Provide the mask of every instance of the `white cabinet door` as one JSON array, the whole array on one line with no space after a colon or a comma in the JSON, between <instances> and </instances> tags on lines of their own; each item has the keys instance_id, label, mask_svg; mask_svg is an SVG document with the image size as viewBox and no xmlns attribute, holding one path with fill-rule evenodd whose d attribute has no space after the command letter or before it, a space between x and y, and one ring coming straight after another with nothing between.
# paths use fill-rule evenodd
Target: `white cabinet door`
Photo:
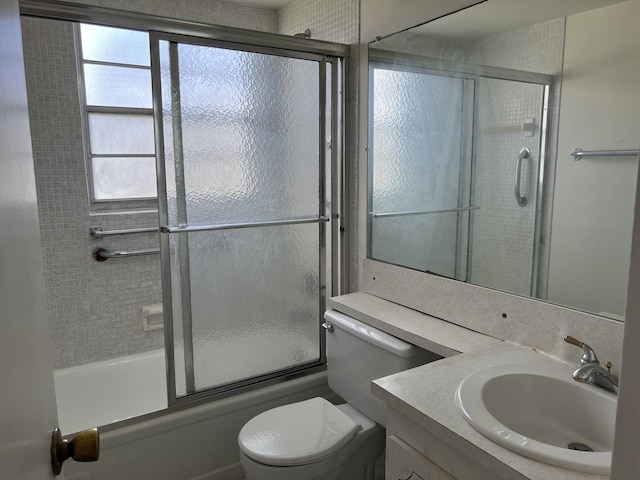
<instances>
[{"instance_id":1,"label":"white cabinet door","mask_svg":"<svg viewBox=\"0 0 640 480\"><path fill-rule=\"evenodd\" d=\"M455 480L453 477L401 440L393 435L387 437L386 472L385 478L388 480Z\"/></svg>"},{"instance_id":2,"label":"white cabinet door","mask_svg":"<svg viewBox=\"0 0 640 480\"><path fill-rule=\"evenodd\" d=\"M57 424L57 418L48 331L42 254L41 249L25 82L18 0L1 0L0 5L0 161L2 173L0 177L0 439L0 477L15 480L37 480L53 478L50 456L51 431Z\"/></svg>"}]
</instances>

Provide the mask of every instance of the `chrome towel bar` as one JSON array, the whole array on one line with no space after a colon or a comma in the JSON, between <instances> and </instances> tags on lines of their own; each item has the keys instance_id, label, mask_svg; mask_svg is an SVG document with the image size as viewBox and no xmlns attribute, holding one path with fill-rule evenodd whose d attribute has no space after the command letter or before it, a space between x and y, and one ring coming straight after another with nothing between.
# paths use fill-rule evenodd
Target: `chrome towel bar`
<instances>
[{"instance_id":1,"label":"chrome towel bar","mask_svg":"<svg viewBox=\"0 0 640 480\"><path fill-rule=\"evenodd\" d=\"M149 255L161 253L159 248L153 248L137 250L125 251L110 251L101 247L98 247L93 252L93 256L96 261L104 262L108 259L113 258L123 258L127 257Z\"/></svg>"},{"instance_id":2,"label":"chrome towel bar","mask_svg":"<svg viewBox=\"0 0 640 480\"><path fill-rule=\"evenodd\" d=\"M639 150L599 150L585 151L578 147L575 148L570 151L570 154L576 162L584 157L618 156L636 156L639 154Z\"/></svg>"},{"instance_id":3,"label":"chrome towel bar","mask_svg":"<svg viewBox=\"0 0 640 480\"><path fill-rule=\"evenodd\" d=\"M287 220L282 220L254 222L208 225L184 226L180 227L166 226L160 226L159 231L164 234L183 233L201 232L247 228L279 226L294 225L314 223L323 223L331 221L328 217L321 216L310 218L302 218Z\"/></svg>"},{"instance_id":4,"label":"chrome towel bar","mask_svg":"<svg viewBox=\"0 0 640 480\"><path fill-rule=\"evenodd\" d=\"M380 213L376 213L370 212L369 215L373 218L382 218L389 217L406 216L421 215L430 214L449 213L476 210L480 208L480 206L471 205L473 206L456 208L434 210L414 211L394 212Z\"/></svg>"},{"instance_id":5,"label":"chrome towel bar","mask_svg":"<svg viewBox=\"0 0 640 480\"><path fill-rule=\"evenodd\" d=\"M105 236L125 234L144 233L158 232L158 227L150 227L131 229L110 230L108 231L103 230L101 227L93 227L89 229L91 237L98 239Z\"/></svg>"}]
</instances>

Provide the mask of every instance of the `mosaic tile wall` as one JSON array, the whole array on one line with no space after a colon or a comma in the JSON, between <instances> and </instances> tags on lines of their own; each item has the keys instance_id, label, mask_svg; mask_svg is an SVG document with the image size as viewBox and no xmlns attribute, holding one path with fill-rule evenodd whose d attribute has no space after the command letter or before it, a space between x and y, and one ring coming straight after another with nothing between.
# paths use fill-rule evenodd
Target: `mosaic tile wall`
<instances>
[{"instance_id":1,"label":"mosaic tile wall","mask_svg":"<svg viewBox=\"0 0 640 480\"><path fill-rule=\"evenodd\" d=\"M100 241L91 238L88 228L100 226L106 230L158 225L156 212L91 214L89 207L76 73L76 61L72 24L54 20L23 18L22 25L36 178L54 365L56 369L159 348L163 345L162 330L144 332L137 313L140 307L161 302L159 255L95 262L91 252L98 246L116 250L158 247L157 234L141 234L111 237Z\"/></svg>"},{"instance_id":2,"label":"mosaic tile wall","mask_svg":"<svg viewBox=\"0 0 640 480\"><path fill-rule=\"evenodd\" d=\"M156 211L91 213L89 206L76 72L76 57L71 24L59 21L24 17L22 24L42 240L54 365L58 369L163 348L163 330L144 331L138 313L143 306L162 302L159 256L153 255L95 262L91 254L98 245L115 251L158 247L157 234L118 235L99 240L90 238L89 228L99 226L106 230L157 226ZM134 3L138 12L270 32L277 31L279 12L223 2L200 0L158 2L149 0ZM324 2L302 2L306 9L284 9L289 22L299 22L323 34L323 39L340 42L357 37L357 0L332 2L329 6ZM132 2L121 0L74 0L80 3L131 11ZM347 16L345 10L356 13L348 23L329 19ZM323 24L322 30L304 19L304 14ZM336 16L333 7L340 9Z\"/></svg>"},{"instance_id":3,"label":"mosaic tile wall","mask_svg":"<svg viewBox=\"0 0 640 480\"><path fill-rule=\"evenodd\" d=\"M347 44L353 44L358 43L359 29L359 2L355 0L305 0L292 2L278 11L278 32L287 35L292 35L303 32L307 29L311 30L311 38L315 39Z\"/></svg>"},{"instance_id":4,"label":"mosaic tile wall","mask_svg":"<svg viewBox=\"0 0 640 480\"><path fill-rule=\"evenodd\" d=\"M130 0L69 0L75 3L115 9L189 21L269 32L277 32L277 12L274 10L216 0L138 0L134 2Z\"/></svg>"}]
</instances>

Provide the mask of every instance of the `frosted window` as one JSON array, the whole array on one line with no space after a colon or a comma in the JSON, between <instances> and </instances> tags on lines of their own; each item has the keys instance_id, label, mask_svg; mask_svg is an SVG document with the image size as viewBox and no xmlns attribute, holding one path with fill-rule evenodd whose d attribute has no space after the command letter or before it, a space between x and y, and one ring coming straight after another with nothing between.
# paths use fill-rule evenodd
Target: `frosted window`
<instances>
[{"instance_id":1,"label":"frosted window","mask_svg":"<svg viewBox=\"0 0 640 480\"><path fill-rule=\"evenodd\" d=\"M87 157L92 201L99 201L147 199L156 197L155 150L155 138L153 118L149 37L147 32L84 24L80 24L81 50L88 148Z\"/></svg>"},{"instance_id":2,"label":"frosted window","mask_svg":"<svg viewBox=\"0 0 640 480\"><path fill-rule=\"evenodd\" d=\"M144 198L151 198L156 197L155 157L96 157L91 160L94 189L93 192L95 200L110 200Z\"/></svg>"},{"instance_id":3,"label":"frosted window","mask_svg":"<svg viewBox=\"0 0 640 480\"><path fill-rule=\"evenodd\" d=\"M153 154L155 150L153 119L152 115L116 114L109 114L89 113L89 127L92 153L97 154Z\"/></svg>"},{"instance_id":4,"label":"frosted window","mask_svg":"<svg viewBox=\"0 0 640 480\"><path fill-rule=\"evenodd\" d=\"M144 69L104 65L84 64L84 76L87 105L98 106L132 107L139 108L152 108L151 74L150 70Z\"/></svg>"},{"instance_id":5,"label":"frosted window","mask_svg":"<svg viewBox=\"0 0 640 480\"><path fill-rule=\"evenodd\" d=\"M149 37L147 32L138 31L86 24L80 24L81 34L82 53L85 60L150 66Z\"/></svg>"}]
</instances>

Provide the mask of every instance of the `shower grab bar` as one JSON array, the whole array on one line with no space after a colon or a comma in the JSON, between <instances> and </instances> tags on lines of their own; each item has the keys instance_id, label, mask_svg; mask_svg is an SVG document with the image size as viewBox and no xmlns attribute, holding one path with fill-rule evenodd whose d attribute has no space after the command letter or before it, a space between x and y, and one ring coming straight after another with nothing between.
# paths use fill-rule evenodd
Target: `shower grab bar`
<instances>
[{"instance_id":1,"label":"shower grab bar","mask_svg":"<svg viewBox=\"0 0 640 480\"><path fill-rule=\"evenodd\" d=\"M575 148L570 151L570 154L576 162L584 157L618 156L637 156L640 152L639 150L599 150L585 151L578 147Z\"/></svg>"},{"instance_id":2,"label":"shower grab bar","mask_svg":"<svg viewBox=\"0 0 640 480\"><path fill-rule=\"evenodd\" d=\"M522 162L526 159L530 157L530 151L528 147L523 147L519 153L516 160L515 177L515 184L514 188L515 196L517 203L520 207L526 206L528 201L526 197L521 194L521 180Z\"/></svg>"},{"instance_id":3,"label":"shower grab bar","mask_svg":"<svg viewBox=\"0 0 640 480\"><path fill-rule=\"evenodd\" d=\"M161 253L159 248L153 248L137 250L125 251L110 251L101 247L98 247L93 252L93 256L96 261L104 262L108 259L113 258L123 258L127 257L149 255Z\"/></svg>"},{"instance_id":4,"label":"shower grab bar","mask_svg":"<svg viewBox=\"0 0 640 480\"><path fill-rule=\"evenodd\" d=\"M329 218L322 216L321 217L286 220L282 220L258 222L235 223L225 224L177 227L161 226L160 228L160 232L165 234L199 232L224 230L246 228L277 226L329 222Z\"/></svg>"},{"instance_id":5,"label":"shower grab bar","mask_svg":"<svg viewBox=\"0 0 640 480\"><path fill-rule=\"evenodd\" d=\"M105 236L126 234L143 233L158 232L158 227L150 227L131 229L112 230L106 231L99 227L93 227L89 229L91 237L98 239Z\"/></svg>"},{"instance_id":6,"label":"shower grab bar","mask_svg":"<svg viewBox=\"0 0 640 480\"><path fill-rule=\"evenodd\" d=\"M377 213L370 212L369 215L373 218L382 218L404 216L408 216L428 214L447 213L468 211L480 209L480 206L472 205L473 206L456 208L436 210L412 211L399 212Z\"/></svg>"}]
</instances>

